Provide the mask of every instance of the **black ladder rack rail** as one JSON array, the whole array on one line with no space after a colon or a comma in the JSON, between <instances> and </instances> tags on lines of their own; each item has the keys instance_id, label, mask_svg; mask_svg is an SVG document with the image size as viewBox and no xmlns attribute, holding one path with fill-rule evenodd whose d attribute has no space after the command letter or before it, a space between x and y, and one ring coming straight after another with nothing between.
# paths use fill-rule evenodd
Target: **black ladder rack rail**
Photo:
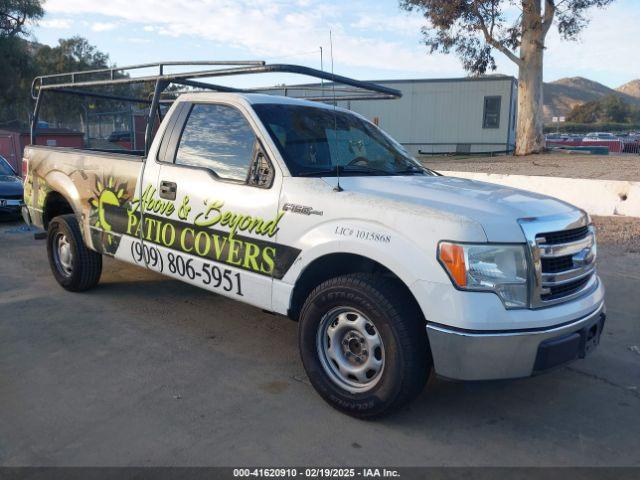
<instances>
[{"instance_id":1,"label":"black ladder rack rail","mask_svg":"<svg viewBox=\"0 0 640 480\"><path fill-rule=\"evenodd\" d=\"M396 99L401 97L401 91L370 82L358 80L305 66L289 64L268 64L263 61L169 61L171 62L150 63L38 76L32 81L31 96L36 101L31 123L31 145L36 143L38 116L44 92L49 91L66 94L125 101L150 105L145 138L145 155L148 155L156 112L159 108L162 93L172 83L194 88L222 92L251 93L273 90L288 91L313 91L314 87L280 85L276 87L241 89L209 83L199 80L218 77L267 73L286 73L304 75L352 88L336 88L336 100ZM147 99L108 94L90 91L95 87L133 84L146 82L156 83L153 96ZM315 101L333 101L332 84L327 84L319 94L316 86L314 94L302 98ZM128 76L131 71L156 67L157 74L137 77ZM184 67L187 66L203 67L202 69L177 73L165 73L166 67ZM107 77L103 79L86 79L87 75Z\"/></svg>"}]
</instances>

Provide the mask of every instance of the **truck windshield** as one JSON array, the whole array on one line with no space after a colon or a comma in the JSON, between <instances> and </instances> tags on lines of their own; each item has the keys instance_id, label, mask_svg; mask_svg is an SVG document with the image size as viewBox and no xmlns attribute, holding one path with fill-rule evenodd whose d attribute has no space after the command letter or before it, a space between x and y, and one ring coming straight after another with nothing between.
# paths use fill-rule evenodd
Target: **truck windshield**
<instances>
[{"instance_id":1,"label":"truck windshield","mask_svg":"<svg viewBox=\"0 0 640 480\"><path fill-rule=\"evenodd\" d=\"M293 176L327 176L348 175L434 175L431 171L424 168L407 154L403 148L374 125L351 113L328 108L283 104L265 104L253 104L254 109L269 132Z\"/></svg>"}]
</instances>

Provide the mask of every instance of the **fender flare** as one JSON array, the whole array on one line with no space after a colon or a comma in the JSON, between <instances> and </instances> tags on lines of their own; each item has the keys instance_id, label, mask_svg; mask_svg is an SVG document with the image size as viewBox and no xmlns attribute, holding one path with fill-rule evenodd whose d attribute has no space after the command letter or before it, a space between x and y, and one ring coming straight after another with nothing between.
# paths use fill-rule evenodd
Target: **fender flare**
<instances>
[{"instance_id":1,"label":"fender flare","mask_svg":"<svg viewBox=\"0 0 640 480\"><path fill-rule=\"evenodd\" d=\"M51 190L47 195L48 196L51 192L55 192L63 197L68 202L76 216L80 219L82 212L81 198L77 188L71 179L63 173L59 171L50 171L44 178L45 182Z\"/></svg>"},{"instance_id":2,"label":"fender flare","mask_svg":"<svg viewBox=\"0 0 640 480\"><path fill-rule=\"evenodd\" d=\"M84 221L85 210L82 205L82 200L78 189L70 177L59 171L51 171L44 176L45 182L50 190L47 194L47 198L54 192L64 198L70 206L78 221L81 233L85 243L88 247L93 249L88 223ZM43 212L43 228L44 226L44 210Z\"/></svg>"}]
</instances>

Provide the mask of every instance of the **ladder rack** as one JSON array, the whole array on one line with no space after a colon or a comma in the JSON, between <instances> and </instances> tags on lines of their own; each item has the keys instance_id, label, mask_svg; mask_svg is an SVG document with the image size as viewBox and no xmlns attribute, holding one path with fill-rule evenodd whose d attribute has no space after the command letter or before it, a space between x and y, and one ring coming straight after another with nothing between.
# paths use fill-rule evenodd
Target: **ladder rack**
<instances>
[{"instance_id":1,"label":"ladder rack","mask_svg":"<svg viewBox=\"0 0 640 480\"><path fill-rule=\"evenodd\" d=\"M395 99L401 97L401 92L392 88L331 73L309 67L291 64L268 64L264 61L254 60L227 60L223 61L171 61L141 64L119 67L113 67L37 76L33 80L31 86L31 96L36 101L31 126L31 143L35 144L39 111L42 101L43 93L50 92L146 104L150 105L145 142L145 154L150 146L154 122L161 100L161 95L171 83L193 88L222 92L250 93L276 91L283 91L286 95L288 91L309 91L313 94L300 97L308 100L330 102L337 100ZM242 75L263 74L284 73L303 75L330 82L320 89L316 86L295 85L291 86L279 85L275 87L242 89L210 83L207 79ZM140 98L96 91L92 90L97 87L115 86L141 83L155 83L154 94L148 98ZM144 69L156 69L155 74L132 77L130 73ZM202 67L184 72L166 73L172 67ZM343 85L339 89L333 85Z\"/></svg>"}]
</instances>

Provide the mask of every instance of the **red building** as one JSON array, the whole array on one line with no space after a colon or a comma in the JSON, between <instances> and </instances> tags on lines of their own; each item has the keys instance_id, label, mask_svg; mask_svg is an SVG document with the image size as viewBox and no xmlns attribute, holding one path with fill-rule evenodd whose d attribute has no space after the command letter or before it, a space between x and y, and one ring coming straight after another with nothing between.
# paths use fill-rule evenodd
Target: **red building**
<instances>
[{"instance_id":1,"label":"red building","mask_svg":"<svg viewBox=\"0 0 640 480\"><path fill-rule=\"evenodd\" d=\"M21 173L22 165L22 157L25 146L30 144L30 131L22 129L0 129L0 154L12 165L16 172ZM63 128L40 128L35 142L39 145L80 148L84 148L84 142L83 133Z\"/></svg>"}]
</instances>

